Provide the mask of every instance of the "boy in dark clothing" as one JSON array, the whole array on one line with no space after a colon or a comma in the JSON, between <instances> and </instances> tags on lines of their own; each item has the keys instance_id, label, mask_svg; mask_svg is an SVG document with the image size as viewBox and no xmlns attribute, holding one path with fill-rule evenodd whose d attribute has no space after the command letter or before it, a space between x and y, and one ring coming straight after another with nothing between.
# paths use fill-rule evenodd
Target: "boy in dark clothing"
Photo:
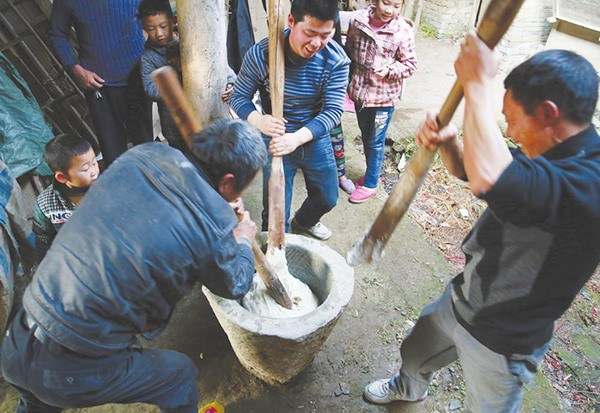
<instances>
[{"instance_id":1,"label":"boy in dark clothing","mask_svg":"<svg viewBox=\"0 0 600 413\"><path fill-rule=\"evenodd\" d=\"M173 13L168 0L144 0L140 3L138 14L144 30L148 36L141 59L140 69L145 93L150 99L157 102L162 131L163 135L171 146L183 151L187 149L171 116L166 106L162 103L159 92L152 78L151 73L160 67L171 65L181 74L181 68L179 62L179 43L174 33L176 18ZM226 90L222 94L223 101L227 102L231 96L236 76L230 68Z\"/></svg>"},{"instance_id":2,"label":"boy in dark clothing","mask_svg":"<svg viewBox=\"0 0 600 413\"><path fill-rule=\"evenodd\" d=\"M33 225L33 231L36 235L36 248L38 262L42 260L58 231L69 219L74 211L81 201L85 193L99 175L99 170L93 149L87 141L70 135L60 135L46 144L44 157L47 163L53 172L54 176L53 183L39 194L33 207L34 220Z\"/></svg>"}]
</instances>

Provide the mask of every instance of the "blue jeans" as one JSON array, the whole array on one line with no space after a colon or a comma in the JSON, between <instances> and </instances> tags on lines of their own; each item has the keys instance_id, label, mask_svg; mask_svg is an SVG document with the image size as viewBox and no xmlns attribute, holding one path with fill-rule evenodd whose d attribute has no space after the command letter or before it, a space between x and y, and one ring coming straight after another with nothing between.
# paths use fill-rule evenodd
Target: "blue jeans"
<instances>
[{"instance_id":1,"label":"blue jeans","mask_svg":"<svg viewBox=\"0 0 600 413\"><path fill-rule=\"evenodd\" d=\"M366 160L366 171L363 186L373 189L377 187L384 159L384 148L387 131L394 111L394 107L369 107L365 108L355 104L356 115L361 134Z\"/></svg>"},{"instance_id":2,"label":"blue jeans","mask_svg":"<svg viewBox=\"0 0 600 413\"><path fill-rule=\"evenodd\" d=\"M400 370L391 380L392 387L408 400L416 400L424 395L436 371L458 359L461 364L466 384L465 412L519 413L523 397L523 387L533 379L548 347L548 343L536 349L530 354L512 354L507 356L495 352L480 343L456 320L451 301L451 289L449 285L439 299L424 308L414 327L401 344L402 365Z\"/></svg>"},{"instance_id":3,"label":"blue jeans","mask_svg":"<svg viewBox=\"0 0 600 413\"><path fill-rule=\"evenodd\" d=\"M338 182L337 171L331 141L329 135L325 137L319 137L299 147L292 153L283 157L283 164L285 179L285 209L286 231L289 230L290 215L294 178L298 169L302 170L308 195L302 205L297 211L295 215L296 222L303 227L308 228L313 226L328 212L335 207L338 196ZM263 169L263 197L262 230L266 231L268 227L268 181L270 174L270 160ZM268 146L269 140L265 138L265 142Z\"/></svg>"},{"instance_id":4,"label":"blue jeans","mask_svg":"<svg viewBox=\"0 0 600 413\"><path fill-rule=\"evenodd\" d=\"M59 413L65 408L87 407L110 403L130 403L139 402L158 405L163 413L197 413L197 369L188 357L175 351L150 349L134 349L119 351L104 357L90 357L73 352L49 339L41 341L34 335L36 326L30 329L25 322L25 312L21 309L16 314L2 343L1 354L2 377L19 391L21 397L16 413Z\"/></svg>"}]
</instances>

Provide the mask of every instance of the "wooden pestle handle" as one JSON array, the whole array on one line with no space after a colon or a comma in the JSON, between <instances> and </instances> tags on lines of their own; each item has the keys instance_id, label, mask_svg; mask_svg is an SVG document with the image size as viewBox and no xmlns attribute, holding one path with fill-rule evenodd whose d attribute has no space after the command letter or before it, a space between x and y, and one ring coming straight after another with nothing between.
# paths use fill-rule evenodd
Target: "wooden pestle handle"
<instances>
[{"instance_id":1,"label":"wooden pestle handle","mask_svg":"<svg viewBox=\"0 0 600 413\"><path fill-rule=\"evenodd\" d=\"M366 236L357 242L347 254L347 260L350 265L357 265L365 261L370 263L379 259L386 244L400 221L408 209L412 200L416 194L429 169L437 151L432 151L424 147L419 147L407 166L405 173L400 178ZM525 0L492 0L485 13L477 31L478 35L488 47L494 48L509 28ZM440 129L449 123L463 96L463 88L456 80L438 115L437 121Z\"/></svg>"},{"instance_id":2,"label":"wooden pestle handle","mask_svg":"<svg viewBox=\"0 0 600 413\"><path fill-rule=\"evenodd\" d=\"M282 9L281 0L268 0L269 41L269 79L272 115L277 118L283 118L283 109L285 72L284 45L285 39L283 31L284 25L284 15ZM273 156L271 160L271 167L268 185L268 248L282 249L285 245L285 181L282 157Z\"/></svg>"},{"instance_id":3,"label":"wooden pestle handle","mask_svg":"<svg viewBox=\"0 0 600 413\"><path fill-rule=\"evenodd\" d=\"M191 138L193 134L200 132L200 124L195 115L191 105L185 95L177 74L174 69L169 66L165 66L154 71L152 74L153 79L157 85L161 97L169 109L172 116L187 146L191 147ZM257 272L265 284L269 293L279 305L289 309L292 309L292 302L285 288L270 264L267 261L265 256L256 240L253 240L252 247Z\"/></svg>"}]
</instances>

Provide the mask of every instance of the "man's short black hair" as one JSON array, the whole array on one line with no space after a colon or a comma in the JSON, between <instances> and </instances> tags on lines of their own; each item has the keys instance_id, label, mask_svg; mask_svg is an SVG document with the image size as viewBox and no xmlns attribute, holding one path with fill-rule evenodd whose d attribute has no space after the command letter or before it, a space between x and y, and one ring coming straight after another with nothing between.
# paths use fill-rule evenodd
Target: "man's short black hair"
<instances>
[{"instance_id":1,"label":"man's short black hair","mask_svg":"<svg viewBox=\"0 0 600 413\"><path fill-rule=\"evenodd\" d=\"M141 20L145 17L154 16L163 13L169 17L173 17L173 12L169 0L142 0L138 7L138 16Z\"/></svg>"},{"instance_id":2,"label":"man's short black hair","mask_svg":"<svg viewBox=\"0 0 600 413\"><path fill-rule=\"evenodd\" d=\"M306 15L311 16L321 21L332 21L336 22L338 19L338 5L337 0L292 0L291 7L291 13L297 23L303 20Z\"/></svg>"},{"instance_id":3,"label":"man's short black hair","mask_svg":"<svg viewBox=\"0 0 600 413\"><path fill-rule=\"evenodd\" d=\"M554 102L558 107L564 118L578 125L584 125L591 122L598 99L598 74L590 62L581 56L573 52L565 50L548 50L536 54L513 69L505 79L504 84L506 90L511 92L513 98L522 105L527 114L531 115L539 103L548 100Z\"/></svg>"},{"instance_id":4,"label":"man's short black hair","mask_svg":"<svg viewBox=\"0 0 600 413\"><path fill-rule=\"evenodd\" d=\"M45 145L44 158L50 169L54 172L65 172L69 169L71 161L74 157L83 155L93 148L88 141L74 135L64 134L56 137L51 140Z\"/></svg>"},{"instance_id":5,"label":"man's short black hair","mask_svg":"<svg viewBox=\"0 0 600 413\"><path fill-rule=\"evenodd\" d=\"M229 173L234 174L236 189L240 192L247 187L257 173L264 165L268 156L265 144L259 131L243 120L218 119L200 132L192 136L191 151L202 168L214 184L218 184L222 177Z\"/></svg>"}]
</instances>

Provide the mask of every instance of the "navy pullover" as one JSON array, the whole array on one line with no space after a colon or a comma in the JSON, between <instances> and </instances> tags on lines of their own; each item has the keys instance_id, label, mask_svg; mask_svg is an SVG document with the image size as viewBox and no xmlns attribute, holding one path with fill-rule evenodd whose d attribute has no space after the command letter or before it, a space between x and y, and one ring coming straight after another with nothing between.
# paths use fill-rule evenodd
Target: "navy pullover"
<instances>
[{"instance_id":1,"label":"navy pullover","mask_svg":"<svg viewBox=\"0 0 600 413\"><path fill-rule=\"evenodd\" d=\"M74 65L79 64L86 69L93 71L105 80L105 86L123 86L127 84L127 79L142 53L144 46L144 38L140 22L137 16L137 10L140 0L54 0L51 18L50 39L55 53L63 65L70 70ZM79 59L69 41L71 27L75 28L79 45Z\"/></svg>"}]
</instances>

